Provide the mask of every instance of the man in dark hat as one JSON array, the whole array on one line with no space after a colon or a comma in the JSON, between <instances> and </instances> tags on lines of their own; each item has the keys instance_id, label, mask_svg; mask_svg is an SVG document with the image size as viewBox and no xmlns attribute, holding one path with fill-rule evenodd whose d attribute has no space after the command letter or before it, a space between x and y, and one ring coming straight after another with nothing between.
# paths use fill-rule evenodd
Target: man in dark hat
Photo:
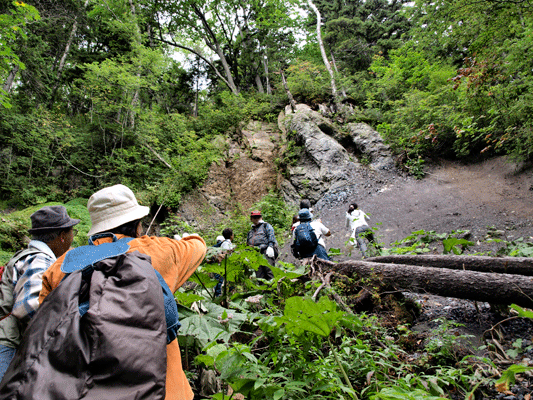
<instances>
[{"instance_id":1,"label":"man in dark hat","mask_svg":"<svg viewBox=\"0 0 533 400\"><path fill-rule=\"evenodd\" d=\"M64 206L44 206L31 215L32 228L28 231L33 236L27 248L16 253L6 266L0 282L0 381L3 376L19 345L25 327L39 306L38 298L42 287L42 277L44 272L62 255L69 249L77 232L73 227L78 224L81 220L70 218Z\"/></svg>"}]
</instances>

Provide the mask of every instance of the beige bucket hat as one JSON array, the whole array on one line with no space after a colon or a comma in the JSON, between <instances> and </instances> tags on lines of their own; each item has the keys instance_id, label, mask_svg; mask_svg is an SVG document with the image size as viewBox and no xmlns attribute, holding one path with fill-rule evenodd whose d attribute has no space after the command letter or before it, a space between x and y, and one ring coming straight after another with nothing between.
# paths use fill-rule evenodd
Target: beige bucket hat
<instances>
[{"instance_id":1,"label":"beige bucket hat","mask_svg":"<svg viewBox=\"0 0 533 400\"><path fill-rule=\"evenodd\" d=\"M87 236L93 235L97 233L105 232L122 225L128 222L143 218L149 213L149 207L139 205L135 196L131 189L123 185L120 184L102 189L91 196L88 201L87 207L90 214L92 225Z\"/></svg>"}]
</instances>

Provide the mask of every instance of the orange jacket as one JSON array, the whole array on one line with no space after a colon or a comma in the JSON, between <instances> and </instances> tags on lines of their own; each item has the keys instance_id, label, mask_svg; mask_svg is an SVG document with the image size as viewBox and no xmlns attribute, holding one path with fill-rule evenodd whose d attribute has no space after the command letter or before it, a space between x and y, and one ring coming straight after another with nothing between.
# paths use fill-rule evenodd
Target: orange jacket
<instances>
[{"instance_id":1,"label":"orange jacket","mask_svg":"<svg viewBox=\"0 0 533 400\"><path fill-rule=\"evenodd\" d=\"M130 252L137 250L151 257L153 267L162 275L172 292L176 292L195 271L205 256L206 252L206 244L202 238L192 234L178 241L164 237L156 237L142 236L129 242ZM177 340L167 345L167 362L166 393L165 400L190 400L194 397L193 393L182 368L180 349ZM51 267L47 269L43 276L43 287L39 296L40 304L52 290L59 285L65 274L60 269L66 254L63 254ZM110 242L111 238L106 237L95 241L96 245L106 242ZM120 239L126 236L118 234L116 238Z\"/></svg>"}]
</instances>

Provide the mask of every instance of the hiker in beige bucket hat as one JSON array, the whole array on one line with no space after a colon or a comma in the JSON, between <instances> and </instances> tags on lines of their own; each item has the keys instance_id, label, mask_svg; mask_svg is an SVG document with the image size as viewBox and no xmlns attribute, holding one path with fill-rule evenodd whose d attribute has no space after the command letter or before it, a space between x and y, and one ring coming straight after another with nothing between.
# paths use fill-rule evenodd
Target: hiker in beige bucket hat
<instances>
[{"instance_id":1,"label":"hiker in beige bucket hat","mask_svg":"<svg viewBox=\"0 0 533 400\"><path fill-rule=\"evenodd\" d=\"M120 184L102 189L92 195L89 199L87 206L91 218L92 226L88 233L88 237L97 233L109 231L128 222L138 220L149 214L149 207L139 205L135 196L131 189L123 185Z\"/></svg>"},{"instance_id":2,"label":"hiker in beige bucket hat","mask_svg":"<svg viewBox=\"0 0 533 400\"><path fill-rule=\"evenodd\" d=\"M192 234L177 240L166 237L159 237L142 235L142 228L141 219L149 214L149 207L140 205L131 189L123 185L120 184L104 188L93 194L88 201L87 207L91 217L92 225L88 235L95 246L130 237L128 253L137 251L150 257L153 268L160 273L172 293L178 290L194 272L203 260L207 250L205 242L200 236ZM182 367L180 350L177 339L173 339L166 347L168 357L160 362L166 362L165 400L192 400L194 396ZM59 285L65 275L60 269L66 256L62 256L43 274L43 286L39 298L41 302Z\"/></svg>"}]
</instances>

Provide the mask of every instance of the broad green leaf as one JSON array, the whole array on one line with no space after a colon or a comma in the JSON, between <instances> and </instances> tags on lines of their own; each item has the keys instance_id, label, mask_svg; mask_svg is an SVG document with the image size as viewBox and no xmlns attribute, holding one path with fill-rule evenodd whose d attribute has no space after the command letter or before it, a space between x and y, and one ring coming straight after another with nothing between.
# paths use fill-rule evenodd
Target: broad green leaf
<instances>
[{"instance_id":1,"label":"broad green leaf","mask_svg":"<svg viewBox=\"0 0 533 400\"><path fill-rule=\"evenodd\" d=\"M284 312L284 316L275 318L276 322L285 323L287 332L300 336L304 332L308 332L323 336L328 336L336 325L338 321L345 313L337 310L337 304L325 297L323 297L317 302L307 298L299 297L292 297L287 300Z\"/></svg>"},{"instance_id":2,"label":"broad green leaf","mask_svg":"<svg viewBox=\"0 0 533 400\"><path fill-rule=\"evenodd\" d=\"M527 310L515 304L512 304L511 307L513 309L517 311L518 311L518 314L520 317L531 318L529 319L533 318L533 311Z\"/></svg>"}]
</instances>

